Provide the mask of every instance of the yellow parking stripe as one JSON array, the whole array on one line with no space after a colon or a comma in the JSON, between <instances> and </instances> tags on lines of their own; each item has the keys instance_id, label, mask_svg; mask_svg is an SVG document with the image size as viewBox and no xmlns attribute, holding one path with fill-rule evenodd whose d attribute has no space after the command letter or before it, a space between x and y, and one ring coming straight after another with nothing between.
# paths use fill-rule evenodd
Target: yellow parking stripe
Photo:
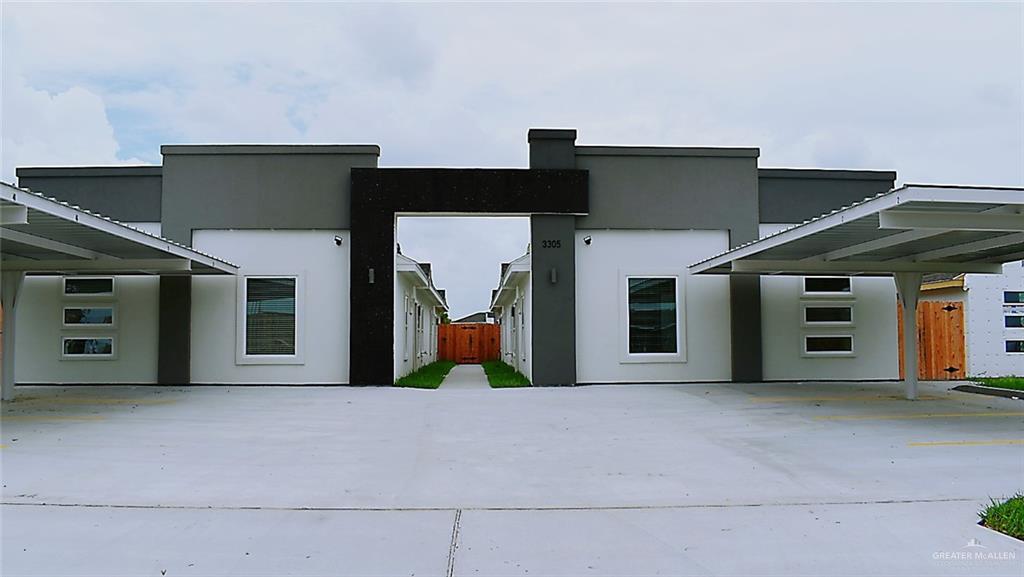
<instances>
[{"instance_id":1,"label":"yellow parking stripe","mask_svg":"<svg viewBox=\"0 0 1024 577\"><path fill-rule=\"evenodd\" d=\"M797 402L831 402L854 401L879 401L906 400L905 397L896 395L884 396L846 395L848 396L830 396L810 397L800 396L778 397L758 397L750 400L755 403L774 403ZM925 395L918 397L918 400L946 400L946 397L932 396Z\"/></svg>"},{"instance_id":2,"label":"yellow parking stripe","mask_svg":"<svg viewBox=\"0 0 1024 577\"><path fill-rule=\"evenodd\" d=\"M906 444L911 447L924 447L947 446L981 446L1004 445L1024 445L1024 439L1009 439L1007 440L966 441L947 441L925 442L911 442Z\"/></svg>"},{"instance_id":3,"label":"yellow parking stripe","mask_svg":"<svg viewBox=\"0 0 1024 577\"><path fill-rule=\"evenodd\" d=\"M95 415L1 415L0 422L13 421L94 421L105 420L105 416Z\"/></svg>"},{"instance_id":4,"label":"yellow parking stripe","mask_svg":"<svg viewBox=\"0 0 1024 577\"><path fill-rule=\"evenodd\" d=\"M813 420L892 420L915 419L944 418L979 417L1020 417L1024 416L1024 412L966 412L964 413L929 413L907 414L841 415L816 416Z\"/></svg>"}]
</instances>

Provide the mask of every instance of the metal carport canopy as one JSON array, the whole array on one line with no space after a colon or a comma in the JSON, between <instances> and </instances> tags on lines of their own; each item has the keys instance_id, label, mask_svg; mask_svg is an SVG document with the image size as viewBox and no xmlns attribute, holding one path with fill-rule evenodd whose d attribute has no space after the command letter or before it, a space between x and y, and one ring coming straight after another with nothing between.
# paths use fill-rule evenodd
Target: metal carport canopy
<instances>
[{"instance_id":1,"label":"metal carport canopy","mask_svg":"<svg viewBox=\"0 0 1024 577\"><path fill-rule=\"evenodd\" d=\"M239 271L236 265L83 209L0 181L0 274L2 278L3 332L2 398L9 399L13 393L14 379L14 343L17 296L26 275L99 275L158 274L192 275L199 274L234 275Z\"/></svg>"},{"instance_id":2,"label":"metal carport canopy","mask_svg":"<svg viewBox=\"0 0 1024 577\"><path fill-rule=\"evenodd\" d=\"M916 398L917 375L916 310L922 274L938 272L1000 274L1003 264L1024 259L1024 188L946 185L907 184L901 187L829 213L691 265L688 270L693 274L846 275L894 276L905 318L909 323L904 333L905 379L907 398Z\"/></svg>"}]
</instances>

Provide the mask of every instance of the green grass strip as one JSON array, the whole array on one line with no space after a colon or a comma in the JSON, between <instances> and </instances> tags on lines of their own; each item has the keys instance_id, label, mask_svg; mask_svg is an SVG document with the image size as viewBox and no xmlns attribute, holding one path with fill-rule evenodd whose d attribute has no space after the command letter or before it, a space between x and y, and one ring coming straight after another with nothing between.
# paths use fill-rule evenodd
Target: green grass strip
<instances>
[{"instance_id":1,"label":"green grass strip","mask_svg":"<svg viewBox=\"0 0 1024 577\"><path fill-rule=\"evenodd\" d=\"M1016 495L1004 501L991 500L991 504L978 513L984 526L1018 539L1024 540L1024 494L1018 492Z\"/></svg>"},{"instance_id":2,"label":"green grass strip","mask_svg":"<svg viewBox=\"0 0 1024 577\"><path fill-rule=\"evenodd\" d=\"M994 377L990 378L984 377L971 377L970 380L986 386L1014 390L1019 390L1024 391L1024 377L1006 376L1008 377Z\"/></svg>"},{"instance_id":3,"label":"green grass strip","mask_svg":"<svg viewBox=\"0 0 1024 577\"><path fill-rule=\"evenodd\" d=\"M528 378L509 365L501 361L488 361L481 364L492 388L501 388L524 387L530 386L530 382Z\"/></svg>"},{"instance_id":4,"label":"green grass strip","mask_svg":"<svg viewBox=\"0 0 1024 577\"><path fill-rule=\"evenodd\" d=\"M417 370L397 380L393 386L424 389L437 389L441 384L447 375L457 364L452 361L436 361Z\"/></svg>"}]
</instances>

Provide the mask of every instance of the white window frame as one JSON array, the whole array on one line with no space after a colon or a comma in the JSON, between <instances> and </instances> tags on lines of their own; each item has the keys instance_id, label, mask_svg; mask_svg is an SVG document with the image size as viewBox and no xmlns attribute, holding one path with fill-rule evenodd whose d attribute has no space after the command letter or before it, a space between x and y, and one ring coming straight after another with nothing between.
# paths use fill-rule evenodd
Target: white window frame
<instances>
[{"instance_id":1,"label":"white window frame","mask_svg":"<svg viewBox=\"0 0 1024 577\"><path fill-rule=\"evenodd\" d=\"M1004 340L1004 347L1003 354L1008 355L1024 355L1024 351L1005 351L1006 343L1024 340L1024 336L1020 338L1008 338Z\"/></svg>"},{"instance_id":2,"label":"white window frame","mask_svg":"<svg viewBox=\"0 0 1024 577\"><path fill-rule=\"evenodd\" d=\"M118 308L116 302L100 302L80 303L76 302L74 303L62 303L61 310L61 321L63 329L76 330L93 330L116 329L118 324ZM71 309L92 309L95 308L107 308L112 309L112 322L108 324L79 324L67 323L65 320L65 311Z\"/></svg>"},{"instance_id":3,"label":"white window frame","mask_svg":"<svg viewBox=\"0 0 1024 577\"><path fill-rule=\"evenodd\" d=\"M800 335L800 349L803 357L814 358L835 358L837 357L844 358L856 357L856 345L854 333L804 333ZM850 351L807 351L807 339L811 338L850 338Z\"/></svg>"},{"instance_id":4,"label":"white window frame","mask_svg":"<svg viewBox=\"0 0 1024 577\"><path fill-rule=\"evenodd\" d=\"M300 365L305 364L304 358L305 348L305 319L304 315L305 299L305 270L298 273L267 273L239 275L237 283L236 332L236 365ZM262 279L291 278L295 280L295 353L291 355L251 355L246 353L247 290L247 279Z\"/></svg>"},{"instance_id":5,"label":"white window frame","mask_svg":"<svg viewBox=\"0 0 1024 577\"><path fill-rule=\"evenodd\" d=\"M812 300L812 301L800 303L800 318L801 326L809 328L820 327L855 327L855 304L849 301L835 302ZM849 308L851 321L824 321L816 322L807 320L806 310L810 308Z\"/></svg>"},{"instance_id":6,"label":"white window frame","mask_svg":"<svg viewBox=\"0 0 1024 577\"><path fill-rule=\"evenodd\" d=\"M97 299L112 298L116 296L118 283L115 276L104 275L100 276L63 276L61 284L62 297L70 299ZM112 289L108 292L98 293L67 293L67 280L110 280Z\"/></svg>"},{"instance_id":7,"label":"white window frame","mask_svg":"<svg viewBox=\"0 0 1024 577\"><path fill-rule=\"evenodd\" d=\"M677 269L653 268L649 269L619 270L619 364L660 363L684 363L688 360L686 356L685 303L685 285L687 274ZM676 294L676 353L630 353L629 348L629 293L628 286L629 280L639 278L671 278L675 280Z\"/></svg>"},{"instance_id":8,"label":"white window frame","mask_svg":"<svg viewBox=\"0 0 1024 577\"><path fill-rule=\"evenodd\" d=\"M840 276L816 275L800 277L800 292L802 298L817 299L815 298L832 299L853 299L855 296L854 277ZM836 291L806 291L806 278L832 279L835 278L847 279L849 282L850 292Z\"/></svg>"},{"instance_id":9,"label":"white window frame","mask_svg":"<svg viewBox=\"0 0 1024 577\"><path fill-rule=\"evenodd\" d=\"M61 335L59 341L59 358L63 361L68 361L87 360L92 361L117 360L118 352L117 336L109 334L71 334L69 335ZM64 343L69 340L85 340L88 339L111 339L111 354L65 354Z\"/></svg>"}]
</instances>

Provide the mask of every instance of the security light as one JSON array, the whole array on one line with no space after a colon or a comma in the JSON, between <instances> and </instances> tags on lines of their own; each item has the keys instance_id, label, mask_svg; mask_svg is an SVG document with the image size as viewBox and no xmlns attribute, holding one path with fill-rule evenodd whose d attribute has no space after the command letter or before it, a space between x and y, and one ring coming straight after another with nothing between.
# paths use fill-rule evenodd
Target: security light
<instances>
[{"instance_id":1,"label":"security light","mask_svg":"<svg viewBox=\"0 0 1024 577\"><path fill-rule=\"evenodd\" d=\"M343 244L343 240L345 240L341 237L336 235L335 237L334 235L334 242L337 246L341 246Z\"/></svg>"},{"instance_id":2,"label":"security light","mask_svg":"<svg viewBox=\"0 0 1024 577\"><path fill-rule=\"evenodd\" d=\"M583 238L583 243L584 241L585 245L591 245L592 241L592 237L588 235Z\"/></svg>"}]
</instances>

